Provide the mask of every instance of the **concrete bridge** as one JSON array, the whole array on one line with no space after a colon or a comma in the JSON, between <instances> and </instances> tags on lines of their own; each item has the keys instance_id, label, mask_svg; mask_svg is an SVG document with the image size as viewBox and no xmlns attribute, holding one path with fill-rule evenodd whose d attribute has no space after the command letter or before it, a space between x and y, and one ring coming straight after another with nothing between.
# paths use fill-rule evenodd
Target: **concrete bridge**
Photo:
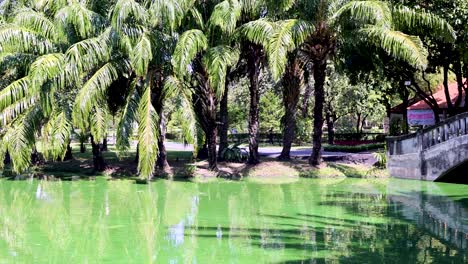
<instances>
[{"instance_id":1,"label":"concrete bridge","mask_svg":"<svg viewBox=\"0 0 468 264\"><path fill-rule=\"evenodd\" d=\"M388 163L387 165L391 176L401 178L434 181L442 181L468 183L468 113L464 113L448 119L435 126L419 130L417 133L403 136L387 138Z\"/></svg>"}]
</instances>

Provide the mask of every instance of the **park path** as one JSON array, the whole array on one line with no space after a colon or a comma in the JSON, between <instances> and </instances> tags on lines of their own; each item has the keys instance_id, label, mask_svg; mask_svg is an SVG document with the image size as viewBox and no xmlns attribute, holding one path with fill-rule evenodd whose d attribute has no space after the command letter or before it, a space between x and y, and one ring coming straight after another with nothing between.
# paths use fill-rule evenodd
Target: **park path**
<instances>
[{"instance_id":1,"label":"park path","mask_svg":"<svg viewBox=\"0 0 468 264\"><path fill-rule=\"evenodd\" d=\"M371 165L375 163L376 161L372 153L368 152L355 153L339 152L330 152L324 151L321 156L327 161L337 161L353 163L361 163ZM282 147L279 146L259 147L259 154L262 156L272 158L276 158L281 154ZM310 156L312 151L312 147L293 147L291 150L291 156L304 159ZM166 142L166 149L174 151L193 151L193 146L189 144L185 145L181 143L175 142Z\"/></svg>"}]
</instances>

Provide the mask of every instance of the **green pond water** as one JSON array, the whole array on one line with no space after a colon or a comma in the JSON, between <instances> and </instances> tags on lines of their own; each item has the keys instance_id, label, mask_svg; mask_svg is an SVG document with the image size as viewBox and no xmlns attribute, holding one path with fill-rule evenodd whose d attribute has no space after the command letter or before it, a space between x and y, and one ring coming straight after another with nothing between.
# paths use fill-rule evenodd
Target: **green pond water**
<instances>
[{"instance_id":1,"label":"green pond water","mask_svg":"<svg viewBox=\"0 0 468 264\"><path fill-rule=\"evenodd\" d=\"M161 180L147 185L138 185L128 181L109 181L99 178L95 181L44 182L0 180L0 263L254 263L468 263L468 186L403 180L360 180L356 179L332 180L302 179L295 183L277 185L223 181L208 183L198 183Z\"/></svg>"}]
</instances>

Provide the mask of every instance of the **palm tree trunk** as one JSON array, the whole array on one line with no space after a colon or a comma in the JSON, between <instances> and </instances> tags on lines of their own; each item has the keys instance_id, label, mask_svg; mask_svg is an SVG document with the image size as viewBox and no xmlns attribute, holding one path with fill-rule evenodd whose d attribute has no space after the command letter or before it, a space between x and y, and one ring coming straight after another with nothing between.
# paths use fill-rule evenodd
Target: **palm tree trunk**
<instances>
[{"instance_id":1,"label":"palm tree trunk","mask_svg":"<svg viewBox=\"0 0 468 264\"><path fill-rule=\"evenodd\" d=\"M220 102L220 137L219 152L219 156L220 160L222 158L221 156L222 150L228 147L228 131L229 127L228 112L228 94L229 90L228 87L229 83L226 79L224 94Z\"/></svg>"},{"instance_id":2,"label":"palm tree trunk","mask_svg":"<svg viewBox=\"0 0 468 264\"><path fill-rule=\"evenodd\" d=\"M158 138L158 152L157 161L156 163L159 169L164 170L168 169L169 168L169 164L167 160L167 152L165 146L166 133L167 121L166 114L160 108L161 112L159 114L159 122L160 132Z\"/></svg>"},{"instance_id":3,"label":"palm tree trunk","mask_svg":"<svg viewBox=\"0 0 468 264\"><path fill-rule=\"evenodd\" d=\"M97 142L95 142L93 136L91 136L91 141L93 157L93 162L94 170L97 171L104 171L106 166L105 163L104 158L103 158L101 149L102 149L101 143Z\"/></svg>"},{"instance_id":4,"label":"palm tree trunk","mask_svg":"<svg viewBox=\"0 0 468 264\"><path fill-rule=\"evenodd\" d=\"M36 147L35 146L32 148L31 157L31 164L38 164L40 160L39 159L39 154Z\"/></svg>"},{"instance_id":5,"label":"palm tree trunk","mask_svg":"<svg viewBox=\"0 0 468 264\"><path fill-rule=\"evenodd\" d=\"M86 149L85 144L84 142L80 142L80 153L85 153Z\"/></svg>"},{"instance_id":6,"label":"palm tree trunk","mask_svg":"<svg viewBox=\"0 0 468 264\"><path fill-rule=\"evenodd\" d=\"M310 84L309 86L309 75L310 75L308 70L304 70L304 75L305 89L303 97L302 110L302 117L305 118L307 117L309 110L310 97L312 93L312 88Z\"/></svg>"},{"instance_id":7,"label":"palm tree trunk","mask_svg":"<svg viewBox=\"0 0 468 264\"><path fill-rule=\"evenodd\" d=\"M248 164L257 164L260 162L259 158L258 147L258 143L257 139L259 127L259 93L257 83L251 84L250 97L249 121L249 155Z\"/></svg>"},{"instance_id":8,"label":"palm tree trunk","mask_svg":"<svg viewBox=\"0 0 468 264\"><path fill-rule=\"evenodd\" d=\"M324 120L323 116L324 94L324 86L326 74L326 58L320 60L314 61L314 68L313 68L315 84L314 85L314 91L315 103L313 113L314 120L313 123L314 125L313 130L313 142L312 153L309 159L309 164L313 166L317 166L321 164L322 160L321 154L322 142L321 144L322 134L322 129Z\"/></svg>"},{"instance_id":9,"label":"palm tree trunk","mask_svg":"<svg viewBox=\"0 0 468 264\"><path fill-rule=\"evenodd\" d=\"M64 161L73 159L72 150L71 145L70 147L70 143L67 144L67 149L64 157Z\"/></svg>"},{"instance_id":10,"label":"palm tree trunk","mask_svg":"<svg viewBox=\"0 0 468 264\"><path fill-rule=\"evenodd\" d=\"M295 137L296 117L296 109L293 110L289 109L285 112L284 121L283 142L283 146L282 151L278 159L283 160L289 160L290 158L290 153L292 145L293 142Z\"/></svg>"},{"instance_id":11,"label":"palm tree trunk","mask_svg":"<svg viewBox=\"0 0 468 264\"><path fill-rule=\"evenodd\" d=\"M105 135L102 143L102 151L108 151L107 136L108 135Z\"/></svg>"},{"instance_id":12,"label":"palm tree trunk","mask_svg":"<svg viewBox=\"0 0 468 264\"><path fill-rule=\"evenodd\" d=\"M192 101L197 119L205 135L205 140L207 148L207 156L209 164L209 170L216 171L218 170L217 165L217 151L216 153L218 131L216 119L217 109L218 102L217 101L216 96L207 85L206 83L199 86L197 92L192 95ZM198 156L202 155L202 150L198 151Z\"/></svg>"},{"instance_id":13,"label":"palm tree trunk","mask_svg":"<svg viewBox=\"0 0 468 264\"><path fill-rule=\"evenodd\" d=\"M3 162L4 165L10 164L11 160L11 159L8 149L5 154L5 156Z\"/></svg>"},{"instance_id":14,"label":"palm tree trunk","mask_svg":"<svg viewBox=\"0 0 468 264\"><path fill-rule=\"evenodd\" d=\"M285 114L283 119L284 123L283 136L283 148L281 153L279 157L280 160L290 160L290 152L295 136L296 121L297 109L299 101L300 93L300 88L302 81L301 76L302 78L301 70L298 63L294 60L288 64L288 67L283 79L283 103L285 111Z\"/></svg>"},{"instance_id":15,"label":"palm tree trunk","mask_svg":"<svg viewBox=\"0 0 468 264\"><path fill-rule=\"evenodd\" d=\"M250 96L249 123L249 154L248 163L254 165L260 162L259 158L258 147L258 139L257 141L259 126L259 101L260 97L259 90L259 79L261 60L262 54L262 50L261 46L250 43L248 46L248 57L247 61L248 67L248 72L250 84L249 88Z\"/></svg>"},{"instance_id":16,"label":"palm tree trunk","mask_svg":"<svg viewBox=\"0 0 468 264\"><path fill-rule=\"evenodd\" d=\"M217 130L218 130L216 125L214 125L206 131L206 136L208 152L208 156L209 170L213 171L217 171L218 170L217 163L217 154L216 150L217 144Z\"/></svg>"}]
</instances>

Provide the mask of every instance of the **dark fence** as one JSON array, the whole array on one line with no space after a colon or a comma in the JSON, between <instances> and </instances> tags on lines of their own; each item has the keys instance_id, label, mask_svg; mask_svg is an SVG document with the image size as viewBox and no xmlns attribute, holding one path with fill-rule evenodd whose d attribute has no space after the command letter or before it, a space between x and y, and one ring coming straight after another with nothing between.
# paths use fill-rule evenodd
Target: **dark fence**
<instances>
[{"instance_id":1,"label":"dark fence","mask_svg":"<svg viewBox=\"0 0 468 264\"><path fill-rule=\"evenodd\" d=\"M380 133L335 133L335 141L366 141L381 142L385 142L386 134ZM281 133L259 133L258 138L258 143L266 143L282 145L283 136ZM239 133L237 134L229 134L228 137L229 143L248 143L249 137L249 133ZM177 138L175 134L167 133L166 138L170 140L176 140ZM328 134L324 132L322 139L323 142L327 142L328 138ZM302 143L311 143L311 137L310 140Z\"/></svg>"},{"instance_id":2,"label":"dark fence","mask_svg":"<svg viewBox=\"0 0 468 264\"><path fill-rule=\"evenodd\" d=\"M282 144L282 140L283 138L282 134L278 133L271 133L273 134L267 133L259 133L257 139L259 143L281 144ZM249 134L247 133L239 133L237 134L229 134L228 137L228 141L231 143L248 143L249 138Z\"/></svg>"},{"instance_id":3,"label":"dark fence","mask_svg":"<svg viewBox=\"0 0 468 264\"><path fill-rule=\"evenodd\" d=\"M386 134L382 133L335 133L335 135L334 140L339 141L368 141L381 142L385 142ZM325 142L328 138L328 133L324 133L322 138Z\"/></svg>"}]
</instances>

